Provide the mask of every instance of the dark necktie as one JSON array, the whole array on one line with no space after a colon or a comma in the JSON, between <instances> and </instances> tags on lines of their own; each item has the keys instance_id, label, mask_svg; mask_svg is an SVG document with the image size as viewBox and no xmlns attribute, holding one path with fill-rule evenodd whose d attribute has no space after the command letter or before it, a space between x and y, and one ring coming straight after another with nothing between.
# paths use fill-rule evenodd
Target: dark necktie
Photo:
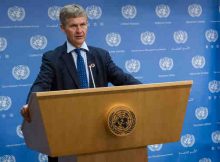
<instances>
[{"instance_id":1,"label":"dark necktie","mask_svg":"<svg viewBox=\"0 0 220 162\"><path fill-rule=\"evenodd\" d=\"M80 49L78 48L74 50L76 52L77 56L77 69L78 75L80 82L80 88L88 88L88 84L86 72L85 65L83 58L81 55L80 50Z\"/></svg>"}]
</instances>

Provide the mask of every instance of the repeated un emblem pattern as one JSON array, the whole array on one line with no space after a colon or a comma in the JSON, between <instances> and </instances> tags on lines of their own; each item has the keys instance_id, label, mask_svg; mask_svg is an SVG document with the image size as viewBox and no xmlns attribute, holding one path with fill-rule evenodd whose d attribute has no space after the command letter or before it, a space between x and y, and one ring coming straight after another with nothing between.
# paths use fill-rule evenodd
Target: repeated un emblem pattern
<instances>
[{"instance_id":1,"label":"repeated un emblem pattern","mask_svg":"<svg viewBox=\"0 0 220 162\"><path fill-rule=\"evenodd\" d=\"M208 108L206 107L198 107L197 109L196 107L195 114L196 118L199 120L205 120L208 116Z\"/></svg>"},{"instance_id":2,"label":"repeated un emblem pattern","mask_svg":"<svg viewBox=\"0 0 220 162\"><path fill-rule=\"evenodd\" d=\"M164 57L159 60L159 64L160 68L164 71L168 71L172 70L172 69L174 65L173 59L168 57Z\"/></svg>"},{"instance_id":3,"label":"repeated un emblem pattern","mask_svg":"<svg viewBox=\"0 0 220 162\"><path fill-rule=\"evenodd\" d=\"M11 98L8 96L0 96L0 111L5 111L11 108L12 102Z\"/></svg>"},{"instance_id":4,"label":"repeated un emblem pattern","mask_svg":"<svg viewBox=\"0 0 220 162\"><path fill-rule=\"evenodd\" d=\"M158 17L161 18L167 18L170 14L171 11L169 6L164 4L161 4L156 6L155 11Z\"/></svg>"},{"instance_id":5,"label":"repeated un emblem pattern","mask_svg":"<svg viewBox=\"0 0 220 162\"><path fill-rule=\"evenodd\" d=\"M158 151L160 151L162 148L163 144L156 144L152 145L148 145L148 149L153 152Z\"/></svg>"},{"instance_id":6,"label":"repeated un emblem pattern","mask_svg":"<svg viewBox=\"0 0 220 162\"><path fill-rule=\"evenodd\" d=\"M30 70L28 66L26 65L17 65L16 67L15 65L12 69L12 73L13 77L17 80L25 80L29 77L30 73Z\"/></svg>"},{"instance_id":7,"label":"repeated un emblem pattern","mask_svg":"<svg viewBox=\"0 0 220 162\"><path fill-rule=\"evenodd\" d=\"M19 125L16 127L16 131L17 135L21 138L25 138L23 136L23 133L21 129L21 125Z\"/></svg>"},{"instance_id":8,"label":"repeated un emblem pattern","mask_svg":"<svg viewBox=\"0 0 220 162\"><path fill-rule=\"evenodd\" d=\"M137 10L135 6L133 5L125 5L127 6L122 6L121 11L122 14L124 18L129 19L134 19L135 18L137 14Z\"/></svg>"},{"instance_id":9,"label":"repeated un emblem pattern","mask_svg":"<svg viewBox=\"0 0 220 162\"><path fill-rule=\"evenodd\" d=\"M105 39L106 39L107 44L111 47L115 47L119 46L119 45L121 42L121 37L119 33L117 33L111 32L113 33L109 33L107 34Z\"/></svg>"},{"instance_id":10,"label":"repeated un emblem pattern","mask_svg":"<svg viewBox=\"0 0 220 162\"><path fill-rule=\"evenodd\" d=\"M59 20L59 16L61 8L62 7L56 6L52 6L48 8L48 14L49 18L55 21L55 20Z\"/></svg>"},{"instance_id":11,"label":"repeated un emblem pattern","mask_svg":"<svg viewBox=\"0 0 220 162\"><path fill-rule=\"evenodd\" d=\"M36 36L32 36L30 39L30 44L32 48L36 50L40 50L44 49L47 45L47 40L46 36L40 35L34 35Z\"/></svg>"},{"instance_id":12,"label":"repeated un emblem pattern","mask_svg":"<svg viewBox=\"0 0 220 162\"><path fill-rule=\"evenodd\" d=\"M147 31L142 33L141 34L140 36L142 44L147 45L153 45L155 41L156 37L154 33L154 32Z\"/></svg>"},{"instance_id":13,"label":"repeated un emblem pattern","mask_svg":"<svg viewBox=\"0 0 220 162\"><path fill-rule=\"evenodd\" d=\"M129 59L131 60L127 60L125 63L125 66L126 70L130 73L136 73L140 70L141 66L140 61L136 59Z\"/></svg>"},{"instance_id":14,"label":"repeated un emblem pattern","mask_svg":"<svg viewBox=\"0 0 220 162\"><path fill-rule=\"evenodd\" d=\"M200 17L202 13L202 6L199 4L192 4L188 6L188 12L191 17Z\"/></svg>"},{"instance_id":15,"label":"repeated un emblem pattern","mask_svg":"<svg viewBox=\"0 0 220 162\"><path fill-rule=\"evenodd\" d=\"M22 7L17 6L13 6L13 7L8 8L8 18L9 16L10 20L15 21L22 21L25 17L25 9Z\"/></svg>"},{"instance_id":16,"label":"repeated un emblem pattern","mask_svg":"<svg viewBox=\"0 0 220 162\"><path fill-rule=\"evenodd\" d=\"M208 88L211 93L216 93L220 92L220 81L214 80L210 81L208 84Z\"/></svg>"},{"instance_id":17,"label":"repeated un emblem pattern","mask_svg":"<svg viewBox=\"0 0 220 162\"><path fill-rule=\"evenodd\" d=\"M7 42L6 38L2 37L0 37L0 52L4 51L7 47Z\"/></svg>"},{"instance_id":18,"label":"repeated un emblem pattern","mask_svg":"<svg viewBox=\"0 0 220 162\"><path fill-rule=\"evenodd\" d=\"M210 30L206 30L205 35L206 38L208 42L213 43L217 41L218 39L218 31L214 29L208 29Z\"/></svg>"},{"instance_id":19,"label":"repeated un emblem pattern","mask_svg":"<svg viewBox=\"0 0 220 162\"><path fill-rule=\"evenodd\" d=\"M212 132L211 136L213 143L219 144L220 142L220 131L214 131L216 132Z\"/></svg>"},{"instance_id":20,"label":"repeated un emblem pattern","mask_svg":"<svg viewBox=\"0 0 220 162\"><path fill-rule=\"evenodd\" d=\"M16 162L16 160L14 156L12 155L5 155L0 157L0 162Z\"/></svg>"},{"instance_id":21,"label":"repeated un emblem pattern","mask_svg":"<svg viewBox=\"0 0 220 162\"><path fill-rule=\"evenodd\" d=\"M181 136L181 143L183 147L192 147L195 143L195 139L194 135L190 134L186 134L186 135Z\"/></svg>"},{"instance_id":22,"label":"repeated un emblem pattern","mask_svg":"<svg viewBox=\"0 0 220 162\"><path fill-rule=\"evenodd\" d=\"M204 56L196 55L198 56L195 56L193 57L191 63L192 61L192 66L196 69L202 69L205 65L206 61Z\"/></svg>"},{"instance_id":23,"label":"repeated un emblem pattern","mask_svg":"<svg viewBox=\"0 0 220 162\"><path fill-rule=\"evenodd\" d=\"M38 158L39 162L48 162L48 156L44 154L40 153L39 152Z\"/></svg>"},{"instance_id":24,"label":"repeated un emblem pattern","mask_svg":"<svg viewBox=\"0 0 220 162\"><path fill-rule=\"evenodd\" d=\"M100 6L92 5L87 7L86 6L86 11L89 19L94 20L100 19L100 18L102 15L102 10Z\"/></svg>"},{"instance_id":25,"label":"repeated un emblem pattern","mask_svg":"<svg viewBox=\"0 0 220 162\"><path fill-rule=\"evenodd\" d=\"M209 158L203 158L198 161L200 162L211 162L213 161Z\"/></svg>"},{"instance_id":26,"label":"repeated un emblem pattern","mask_svg":"<svg viewBox=\"0 0 220 162\"><path fill-rule=\"evenodd\" d=\"M175 32L174 32L173 36L174 40L177 44L183 44L187 42L188 38L188 33L186 31L180 30Z\"/></svg>"}]
</instances>

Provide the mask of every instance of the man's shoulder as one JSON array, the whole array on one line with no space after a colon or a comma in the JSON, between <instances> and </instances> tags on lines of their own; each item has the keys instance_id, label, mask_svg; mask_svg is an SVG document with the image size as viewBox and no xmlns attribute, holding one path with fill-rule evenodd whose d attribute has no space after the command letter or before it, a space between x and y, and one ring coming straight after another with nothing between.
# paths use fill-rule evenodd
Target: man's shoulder
<instances>
[{"instance_id":1,"label":"man's shoulder","mask_svg":"<svg viewBox=\"0 0 220 162\"><path fill-rule=\"evenodd\" d=\"M90 52L93 53L108 53L108 51L102 48L92 46L88 46Z\"/></svg>"},{"instance_id":2,"label":"man's shoulder","mask_svg":"<svg viewBox=\"0 0 220 162\"><path fill-rule=\"evenodd\" d=\"M66 52L66 44L62 44L64 45L59 46L52 50L50 50L46 52L42 55L44 55L44 57L50 57L48 58L52 57L55 58L53 57L58 57L65 52Z\"/></svg>"}]
</instances>

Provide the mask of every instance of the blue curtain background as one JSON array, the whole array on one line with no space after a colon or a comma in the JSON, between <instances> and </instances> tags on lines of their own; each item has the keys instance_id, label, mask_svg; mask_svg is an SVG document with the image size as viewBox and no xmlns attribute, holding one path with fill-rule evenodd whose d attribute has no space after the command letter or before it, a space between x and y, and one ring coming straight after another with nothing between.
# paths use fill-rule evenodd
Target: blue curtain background
<instances>
[{"instance_id":1,"label":"blue curtain background","mask_svg":"<svg viewBox=\"0 0 220 162\"><path fill-rule=\"evenodd\" d=\"M220 110L219 106L220 98L220 56L219 52L220 46L219 38L220 10L220 4L218 0L142 0L95 0L91 1L81 0L75 0L74 3L78 3L87 9L89 17L89 28L87 44L107 49L110 53L114 61L125 71L129 73L144 83L168 82L172 81L189 80L193 80L193 84L191 94L189 100L180 141L175 143L148 145L148 156L149 162L220 162ZM20 115L20 109L25 102L28 91L38 72L41 61L41 57L44 52L48 51L65 42L65 37L59 28L58 14L60 7L73 2L69 0L37 0L1 0L0 3L0 162L8 161L13 162L47 162L46 156L40 153L33 151L26 147L20 127L21 127L22 119Z\"/></svg>"}]
</instances>

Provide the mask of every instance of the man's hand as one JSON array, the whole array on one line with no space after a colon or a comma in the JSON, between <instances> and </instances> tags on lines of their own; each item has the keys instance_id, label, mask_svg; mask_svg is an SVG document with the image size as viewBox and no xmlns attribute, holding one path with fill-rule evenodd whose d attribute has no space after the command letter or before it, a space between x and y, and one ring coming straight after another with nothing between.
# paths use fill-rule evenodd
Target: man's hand
<instances>
[{"instance_id":1,"label":"man's hand","mask_svg":"<svg viewBox=\"0 0 220 162\"><path fill-rule=\"evenodd\" d=\"M26 121L30 123L31 121L29 109L27 104L23 106L20 112L23 117Z\"/></svg>"}]
</instances>

